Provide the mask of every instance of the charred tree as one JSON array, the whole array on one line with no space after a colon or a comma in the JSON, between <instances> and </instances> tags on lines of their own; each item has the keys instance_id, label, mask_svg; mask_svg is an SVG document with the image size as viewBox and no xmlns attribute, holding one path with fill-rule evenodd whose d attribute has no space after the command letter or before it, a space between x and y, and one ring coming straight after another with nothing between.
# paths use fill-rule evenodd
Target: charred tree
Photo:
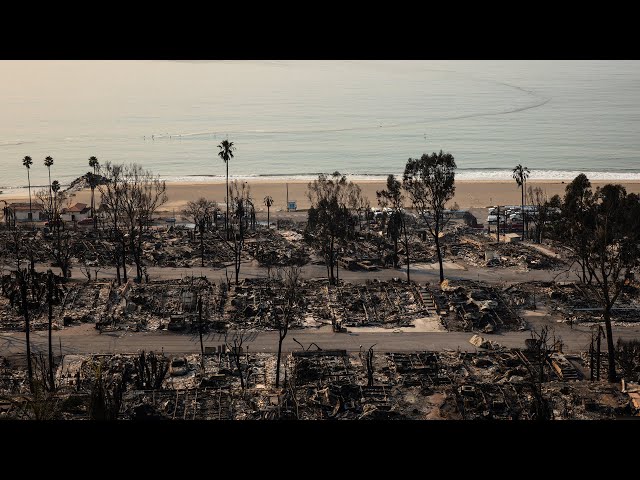
<instances>
[{"instance_id":1,"label":"charred tree","mask_svg":"<svg viewBox=\"0 0 640 480\"><path fill-rule=\"evenodd\" d=\"M34 393L33 371L32 364L30 341L30 329L28 305L27 292L27 287L25 275L22 271L18 270L16 273L17 281L19 286L21 299L21 306L25 321L26 352L28 379L31 393Z\"/></svg>"}]
</instances>

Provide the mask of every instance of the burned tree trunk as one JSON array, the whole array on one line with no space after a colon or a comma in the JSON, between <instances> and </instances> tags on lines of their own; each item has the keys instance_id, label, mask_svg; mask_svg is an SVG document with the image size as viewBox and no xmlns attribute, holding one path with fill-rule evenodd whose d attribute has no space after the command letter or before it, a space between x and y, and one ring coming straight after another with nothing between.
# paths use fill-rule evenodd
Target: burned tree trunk
<instances>
[{"instance_id":1,"label":"burned tree trunk","mask_svg":"<svg viewBox=\"0 0 640 480\"><path fill-rule=\"evenodd\" d=\"M280 376L281 356L282 348L283 341L286 335L286 330L284 333L284 336L281 332L279 336L278 349L277 357L276 372L276 388L280 387L279 386Z\"/></svg>"},{"instance_id":2,"label":"burned tree trunk","mask_svg":"<svg viewBox=\"0 0 640 480\"><path fill-rule=\"evenodd\" d=\"M198 307L199 329L199 335L201 351L201 363L203 374L205 370L204 357L203 335L202 312L202 300L200 296L198 299Z\"/></svg>"},{"instance_id":3,"label":"burned tree trunk","mask_svg":"<svg viewBox=\"0 0 640 480\"><path fill-rule=\"evenodd\" d=\"M120 285L122 283L120 271L120 259L118 251L118 247L116 244L114 247L114 256L116 271L117 284Z\"/></svg>"},{"instance_id":4,"label":"burned tree trunk","mask_svg":"<svg viewBox=\"0 0 640 480\"><path fill-rule=\"evenodd\" d=\"M410 275L410 250L406 222L404 219L404 214L401 214L402 224L402 228L404 232L405 242L404 249L405 247L406 260L407 284L411 284Z\"/></svg>"},{"instance_id":5,"label":"burned tree trunk","mask_svg":"<svg viewBox=\"0 0 640 480\"><path fill-rule=\"evenodd\" d=\"M233 345L226 342L227 334L225 334L225 345L228 350L230 355L233 357L236 368L237 368L242 390L244 390L245 386L245 382L243 373L241 365L242 347L244 340L244 332L236 332L235 336L233 340Z\"/></svg>"},{"instance_id":6,"label":"burned tree trunk","mask_svg":"<svg viewBox=\"0 0 640 480\"><path fill-rule=\"evenodd\" d=\"M201 266L204 267L204 234L205 230L204 219L200 221L200 236L201 256Z\"/></svg>"},{"instance_id":7,"label":"burned tree trunk","mask_svg":"<svg viewBox=\"0 0 640 480\"><path fill-rule=\"evenodd\" d=\"M435 234L434 238L436 246L436 250L438 259L439 267L439 274L440 282L441 284L444 280L443 260L439 241L439 237ZM437 232L437 227L436 230Z\"/></svg>"},{"instance_id":8,"label":"burned tree trunk","mask_svg":"<svg viewBox=\"0 0 640 480\"><path fill-rule=\"evenodd\" d=\"M241 388L244 390L245 387L244 376L242 372L240 360L241 356L241 346L238 346L233 349L233 354L236 366L238 370L239 375L241 384Z\"/></svg>"},{"instance_id":9,"label":"burned tree trunk","mask_svg":"<svg viewBox=\"0 0 640 480\"><path fill-rule=\"evenodd\" d=\"M121 256L122 266L123 276L123 280L126 284L127 280L127 276L126 255L126 242L124 236L125 235L120 234L121 238Z\"/></svg>"},{"instance_id":10,"label":"burned tree trunk","mask_svg":"<svg viewBox=\"0 0 640 480\"><path fill-rule=\"evenodd\" d=\"M47 270L47 292L48 314L48 345L49 373L50 388L55 391L54 376L53 370L54 366L52 344L52 330L53 308L52 302L53 298L53 274L51 270Z\"/></svg>"},{"instance_id":11,"label":"burned tree trunk","mask_svg":"<svg viewBox=\"0 0 640 480\"><path fill-rule=\"evenodd\" d=\"M373 345L368 349L366 357L367 377L368 381L367 386L369 387L373 386L374 381L373 374L374 369L373 368L373 362L374 354Z\"/></svg>"},{"instance_id":12,"label":"burned tree trunk","mask_svg":"<svg viewBox=\"0 0 640 480\"><path fill-rule=\"evenodd\" d=\"M615 349L613 341L612 329L611 322L611 305L604 309L604 314L606 333L607 342L608 358L608 378L610 382L615 382L617 378L615 366Z\"/></svg>"},{"instance_id":13,"label":"burned tree trunk","mask_svg":"<svg viewBox=\"0 0 640 480\"><path fill-rule=\"evenodd\" d=\"M398 268L399 259L398 250L398 240L397 236L393 238L394 242L394 251L393 264L394 268Z\"/></svg>"},{"instance_id":14,"label":"burned tree trunk","mask_svg":"<svg viewBox=\"0 0 640 480\"><path fill-rule=\"evenodd\" d=\"M26 349L28 379L31 393L34 393L33 374L31 353L30 344L30 328L27 299L27 287L23 272L17 270L17 278L19 283L23 313L25 321Z\"/></svg>"}]
</instances>

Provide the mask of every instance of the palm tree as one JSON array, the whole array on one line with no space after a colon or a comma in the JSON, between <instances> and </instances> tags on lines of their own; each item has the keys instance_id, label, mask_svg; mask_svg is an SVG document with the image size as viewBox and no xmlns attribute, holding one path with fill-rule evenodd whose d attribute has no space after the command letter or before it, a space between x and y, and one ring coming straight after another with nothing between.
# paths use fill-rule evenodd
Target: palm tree
<instances>
[{"instance_id":1,"label":"palm tree","mask_svg":"<svg viewBox=\"0 0 640 480\"><path fill-rule=\"evenodd\" d=\"M525 201L525 193L526 181L529 176L530 172L528 168L518 164L513 170L512 176L515 180L517 184L521 189L522 201L521 205L522 219L522 239L524 242L525 236L525 213L524 209Z\"/></svg>"},{"instance_id":2,"label":"palm tree","mask_svg":"<svg viewBox=\"0 0 640 480\"><path fill-rule=\"evenodd\" d=\"M232 152L235 150L234 143L227 140L223 140L217 147L221 150L218 154L223 160L226 165L226 198L225 196L226 208L225 227L227 234L227 239L229 239L229 181L228 183L229 175L229 170L228 168L229 162L234 156Z\"/></svg>"},{"instance_id":3,"label":"palm tree","mask_svg":"<svg viewBox=\"0 0 640 480\"><path fill-rule=\"evenodd\" d=\"M95 205L94 194L96 186L97 175L100 167L98 159L94 156L89 157L89 165L93 170L93 174L89 176L89 182L91 190L91 216L94 220L94 228L96 227L95 214Z\"/></svg>"},{"instance_id":4,"label":"palm tree","mask_svg":"<svg viewBox=\"0 0 640 480\"><path fill-rule=\"evenodd\" d=\"M44 161L44 165L48 168L49 184L50 196L49 200L50 206L49 204L49 209L51 212L52 202L52 195L51 184L50 167L54 164L54 160L51 156L47 156Z\"/></svg>"},{"instance_id":5,"label":"palm tree","mask_svg":"<svg viewBox=\"0 0 640 480\"><path fill-rule=\"evenodd\" d=\"M264 197L264 203L268 210L267 228L270 229L270 208L273 204L273 198L268 195Z\"/></svg>"},{"instance_id":6,"label":"palm tree","mask_svg":"<svg viewBox=\"0 0 640 480\"><path fill-rule=\"evenodd\" d=\"M33 163L32 158L29 156L25 156L22 163L27 168L28 176L29 201L29 205L30 209L29 208L31 222L32 220L33 222L32 211L31 199L30 188L30 167Z\"/></svg>"},{"instance_id":7,"label":"palm tree","mask_svg":"<svg viewBox=\"0 0 640 480\"><path fill-rule=\"evenodd\" d=\"M58 207L57 202L58 196L58 192L61 188L60 183L56 180L54 180L51 185L51 186L53 193L53 207L52 211L54 215L53 221L53 225L55 225L57 229L60 225L58 224L59 220L57 217Z\"/></svg>"},{"instance_id":8,"label":"palm tree","mask_svg":"<svg viewBox=\"0 0 640 480\"><path fill-rule=\"evenodd\" d=\"M93 173L96 174L98 173L100 167L98 159L94 156L91 156L89 159L89 166L93 168Z\"/></svg>"}]
</instances>

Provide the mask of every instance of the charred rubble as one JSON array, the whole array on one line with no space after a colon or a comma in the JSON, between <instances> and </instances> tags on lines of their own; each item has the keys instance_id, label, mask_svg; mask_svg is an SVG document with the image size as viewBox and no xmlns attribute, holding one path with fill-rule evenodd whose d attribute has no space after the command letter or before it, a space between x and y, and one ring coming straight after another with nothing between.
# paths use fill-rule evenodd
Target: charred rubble
<instances>
[{"instance_id":1,"label":"charred rubble","mask_svg":"<svg viewBox=\"0 0 640 480\"><path fill-rule=\"evenodd\" d=\"M208 347L204 357L199 354L172 356L149 352L126 355L66 355L58 364L55 393L29 395L25 371L19 360L0 358L0 418L92 419L97 420L232 420L327 419L340 420L449 419L498 420L563 419L607 419L638 415L637 384L628 383L623 387L602 381L590 381L585 375L585 364L577 357L555 352L543 362L532 348L468 352L464 351L383 353L372 349L351 353L341 350L323 350L317 345L291 352L283 366L285 373L283 387L274 388L275 354L252 353L245 349L235 349L224 342L216 347Z\"/></svg>"}]
</instances>

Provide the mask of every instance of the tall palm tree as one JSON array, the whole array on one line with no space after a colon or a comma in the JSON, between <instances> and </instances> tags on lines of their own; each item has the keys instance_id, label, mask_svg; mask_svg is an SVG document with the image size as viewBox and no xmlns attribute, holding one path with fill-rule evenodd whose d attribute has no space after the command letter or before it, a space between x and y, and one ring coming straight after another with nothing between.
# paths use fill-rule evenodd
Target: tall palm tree
<instances>
[{"instance_id":1,"label":"tall palm tree","mask_svg":"<svg viewBox=\"0 0 640 480\"><path fill-rule=\"evenodd\" d=\"M96 177L100 168L98 159L94 156L89 157L89 165L93 170L93 174L89 176L89 182L91 190L91 216L94 220L94 228L96 227L95 212L95 205L94 194L96 186L96 182L97 178Z\"/></svg>"},{"instance_id":2,"label":"tall palm tree","mask_svg":"<svg viewBox=\"0 0 640 480\"><path fill-rule=\"evenodd\" d=\"M221 150L218 154L223 160L226 165L226 199L225 197L226 207L225 227L227 234L227 239L229 239L229 172L229 162L234 156L232 152L235 150L234 143L227 140L229 139L224 139L217 147Z\"/></svg>"},{"instance_id":3,"label":"tall palm tree","mask_svg":"<svg viewBox=\"0 0 640 480\"><path fill-rule=\"evenodd\" d=\"M30 190L30 167L33 163L32 158L29 156L25 156L22 162L25 167L27 168L28 175L28 179L29 201L29 210L31 219L33 222L32 211L31 197Z\"/></svg>"},{"instance_id":4,"label":"tall palm tree","mask_svg":"<svg viewBox=\"0 0 640 480\"><path fill-rule=\"evenodd\" d=\"M51 184L50 167L54 164L54 160L51 156L47 156L44 161L44 165L48 168L49 184L49 209L51 212L52 204L52 195Z\"/></svg>"},{"instance_id":5,"label":"tall palm tree","mask_svg":"<svg viewBox=\"0 0 640 480\"><path fill-rule=\"evenodd\" d=\"M58 198L58 192L61 187L59 181L54 180L51 186L53 193L53 207L52 212L54 213L53 224L55 228L59 228L58 208L57 202Z\"/></svg>"},{"instance_id":6,"label":"tall palm tree","mask_svg":"<svg viewBox=\"0 0 640 480\"><path fill-rule=\"evenodd\" d=\"M525 236L525 213L524 209L525 201L525 193L526 181L529 176L530 172L528 168L518 164L513 170L512 176L515 180L517 184L521 189L521 194L522 230L522 239L524 242Z\"/></svg>"},{"instance_id":7,"label":"tall palm tree","mask_svg":"<svg viewBox=\"0 0 640 480\"><path fill-rule=\"evenodd\" d=\"M264 197L264 205L267 206L268 212L267 225L268 231L270 228L270 208L273 204L273 198L268 195Z\"/></svg>"},{"instance_id":8,"label":"tall palm tree","mask_svg":"<svg viewBox=\"0 0 640 480\"><path fill-rule=\"evenodd\" d=\"M89 159L89 166L92 167L94 175L95 174L97 174L99 170L100 166L97 157L93 156L92 155Z\"/></svg>"}]
</instances>

